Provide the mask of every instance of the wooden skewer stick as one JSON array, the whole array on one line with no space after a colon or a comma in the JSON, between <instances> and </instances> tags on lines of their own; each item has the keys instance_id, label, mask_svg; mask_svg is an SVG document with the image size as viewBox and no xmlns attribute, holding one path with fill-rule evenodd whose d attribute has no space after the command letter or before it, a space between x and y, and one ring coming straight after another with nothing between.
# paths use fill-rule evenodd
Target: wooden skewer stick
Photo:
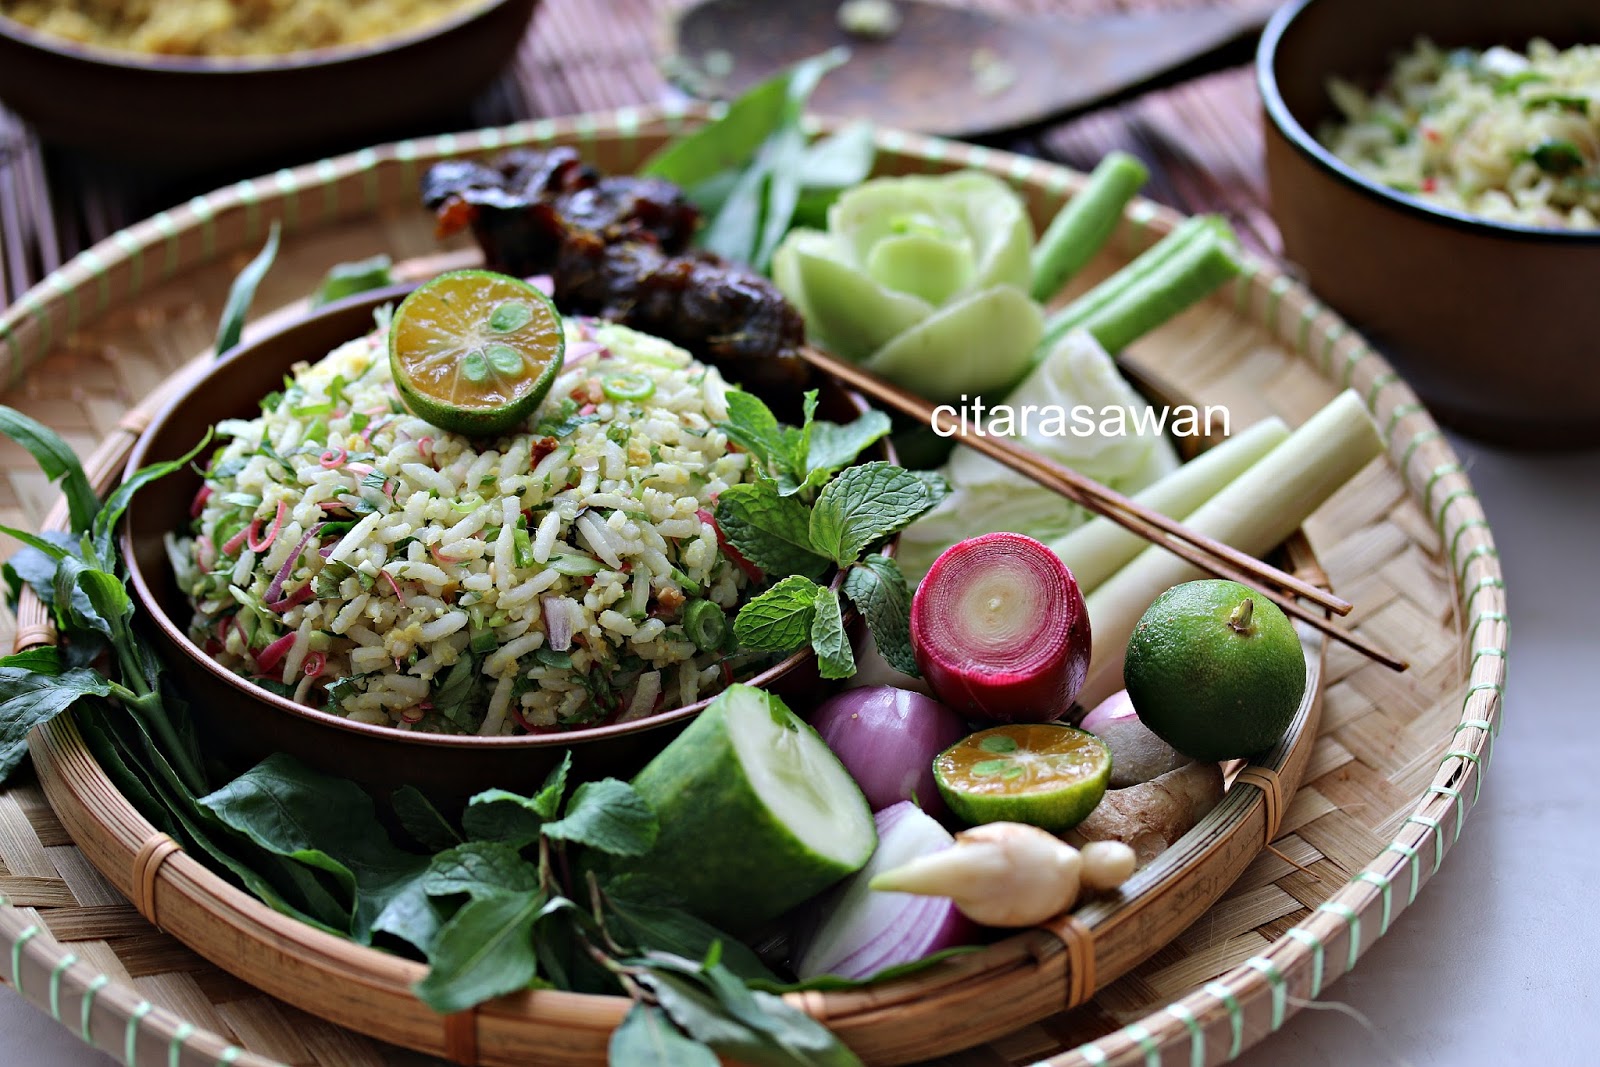
<instances>
[{"instance_id":1,"label":"wooden skewer stick","mask_svg":"<svg viewBox=\"0 0 1600 1067\"><path fill-rule=\"evenodd\" d=\"M1407 666L1356 634L1334 624L1294 598L1299 595L1340 616L1351 611L1350 603L1253 557L1195 531L1053 461L1030 452L1001 437L964 433L958 421L942 414L932 404L866 370L806 346L801 355L812 366L890 408L942 430L977 451L1095 513L1104 516L1210 574L1258 587L1289 615L1302 621L1398 672Z\"/></svg>"}]
</instances>

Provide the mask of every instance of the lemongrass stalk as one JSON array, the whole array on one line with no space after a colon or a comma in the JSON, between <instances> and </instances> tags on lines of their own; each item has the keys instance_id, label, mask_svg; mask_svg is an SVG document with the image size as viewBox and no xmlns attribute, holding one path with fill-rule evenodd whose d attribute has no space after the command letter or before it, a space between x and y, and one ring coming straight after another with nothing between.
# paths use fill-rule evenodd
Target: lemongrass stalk
<instances>
[{"instance_id":1,"label":"lemongrass stalk","mask_svg":"<svg viewBox=\"0 0 1600 1067\"><path fill-rule=\"evenodd\" d=\"M1184 520L1187 527L1257 557L1281 543L1336 491L1382 451L1383 446L1373 423L1355 392L1346 390L1294 431L1284 441ZM1078 701L1089 708L1122 687L1122 666L1127 643L1135 625L1154 599L1169 587L1205 576L1201 570L1161 547L1152 545L1086 597L1094 642L1089 676Z\"/></svg>"},{"instance_id":2,"label":"lemongrass stalk","mask_svg":"<svg viewBox=\"0 0 1600 1067\"><path fill-rule=\"evenodd\" d=\"M1287 438L1290 432L1282 420L1273 415L1218 443L1134 496L1133 501L1171 518L1183 520ZM1098 517L1053 542L1050 546L1071 571L1086 595L1149 547L1148 541L1107 518Z\"/></svg>"}]
</instances>

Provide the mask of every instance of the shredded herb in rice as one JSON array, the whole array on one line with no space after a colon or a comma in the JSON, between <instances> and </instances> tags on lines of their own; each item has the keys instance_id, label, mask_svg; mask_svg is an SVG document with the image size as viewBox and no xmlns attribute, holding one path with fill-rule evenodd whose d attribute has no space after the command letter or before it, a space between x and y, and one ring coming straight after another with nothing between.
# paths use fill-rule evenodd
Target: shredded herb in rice
<instances>
[{"instance_id":1,"label":"shredded herb in rice","mask_svg":"<svg viewBox=\"0 0 1600 1067\"><path fill-rule=\"evenodd\" d=\"M301 703L368 723L440 732L500 735L638 718L711 695L754 661L729 646L703 649L684 627L685 613L735 609L748 576L723 554L708 515L720 491L756 477L746 453L732 447L716 423L728 417L722 377L676 346L618 325L568 318L569 362L525 432L479 441L440 431L404 410L390 381L385 326L294 372L254 419L224 421L216 431L231 440L211 458L192 535L170 544L175 568L196 609L190 635L223 665Z\"/></svg>"}]
</instances>

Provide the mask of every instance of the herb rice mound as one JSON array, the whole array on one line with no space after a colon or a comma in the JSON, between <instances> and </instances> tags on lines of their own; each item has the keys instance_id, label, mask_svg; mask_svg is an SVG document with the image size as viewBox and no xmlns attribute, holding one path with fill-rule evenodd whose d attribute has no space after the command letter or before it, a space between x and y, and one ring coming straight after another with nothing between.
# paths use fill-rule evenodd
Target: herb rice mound
<instances>
[{"instance_id":1,"label":"herb rice mound","mask_svg":"<svg viewBox=\"0 0 1600 1067\"><path fill-rule=\"evenodd\" d=\"M706 627L684 628L686 610L734 609L748 578L720 549L709 511L720 492L757 476L715 423L727 418L725 382L679 347L616 325L568 319L568 363L523 433L478 441L445 432L404 411L390 377L385 324L313 365L297 365L283 392L264 400L260 418L220 422L216 432L232 439L211 458L191 536L169 544L178 579L195 606L191 637L224 666L298 702L360 721L409 729L493 736L637 718L720 691L740 662L731 647L707 647Z\"/></svg>"}]
</instances>

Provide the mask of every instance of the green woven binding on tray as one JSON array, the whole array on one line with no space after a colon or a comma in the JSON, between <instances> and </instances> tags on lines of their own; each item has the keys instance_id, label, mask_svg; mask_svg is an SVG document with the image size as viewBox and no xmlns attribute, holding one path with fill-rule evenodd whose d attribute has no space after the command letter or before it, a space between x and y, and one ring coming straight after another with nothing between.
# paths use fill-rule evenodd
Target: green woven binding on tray
<instances>
[{"instance_id":1,"label":"green woven binding on tray","mask_svg":"<svg viewBox=\"0 0 1600 1067\"><path fill-rule=\"evenodd\" d=\"M12 945L11 960L12 984L19 995L23 993L23 977L21 968L22 954L26 945L41 932L38 923L33 923L21 931Z\"/></svg>"},{"instance_id":2,"label":"green woven binding on tray","mask_svg":"<svg viewBox=\"0 0 1600 1067\"><path fill-rule=\"evenodd\" d=\"M1274 962L1262 956L1254 956L1245 961L1244 966L1253 968L1266 977L1271 988L1271 1012L1270 1029L1274 1032L1282 1027L1286 1014L1287 984L1283 974Z\"/></svg>"},{"instance_id":3,"label":"green woven binding on tray","mask_svg":"<svg viewBox=\"0 0 1600 1067\"><path fill-rule=\"evenodd\" d=\"M1397 853L1406 858L1409 862L1411 873L1411 882L1408 897L1408 906L1415 901L1420 887L1420 865L1417 849L1397 841L1391 841L1386 847L1385 851L1391 851Z\"/></svg>"},{"instance_id":4,"label":"green woven binding on tray","mask_svg":"<svg viewBox=\"0 0 1600 1067\"><path fill-rule=\"evenodd\" d=\"M236 1046L230 1045L224 1049L219 1058L218 1063L221 1065L230 1065L236 1062L238 1058L242 1055L243 1050Z\"/></svg>"},{"instance_id":5,"label":"green woven binding on tray","mask_svg":"<svg viewBox=\"0 0 1600 1067\"><path fill-rule=\"evenodd\" d=\"M1434 519L1435 526L1441 537L1443 536L1445 520L1450 505L1459 499L1470 499L1475 498L1475 493L1470 486L1462 486L1452 490L1444 496L1435 512Z\"/></svg>"},{"instance_id":6,"label":"green woven binding on tray","mask_svg":"<svg viewBox=\"0 0 1600 1067\"><path fill-rule=\"evenodd\" d=\"M1496 589L1505 590L1504 580L1497 575L1482 576L1466 593L1463 605L1464 610L1469 612L1478 594L1486 589Z\"/></svg>"},{"instance_id":7,"label":"green woven binding on tray","mask_svg":"<svg viewBox=\"0 0 1600 1067\"><path fill-rule=\"evenodd\" d=\"M163 246L164 252L161 276L163 280L171 277L177 270L178 232L168 211L163 211L152 217L151 222L154 227L163 238Z\"/></svg>"},{"instance_id":8,"label":"green woven binding on tray","mask_svg":"<svg viewBox=\"0 0 1600 1067\"><path fill-rule=\"evenodd\" d=\"M1465 801L1460 790L1454 787L1434 784L1429 786L1429 792L1450 799L1455 806L1456 814L1456 822L1455 839L1459 839L1464 822L1464 815Z\"/></svg>"},{"instance_id":9,"label":"green woven binding on tray","mask_svg":"<svg viewBox=\"0 0 1600 1067\"><path fill-rule=\"evenodd\" d=\"M1385 442L1391 442L1399 422L1408 416L1425 412L1425 408L1420 402L1408 402L1396 406L1391 412L1384 429L1383 435Z\"/></svg>"},{"instance_id":10,"label":"green woven binding on tray","mask_svg":"<svg viewBox=\"0 0 1600 1067\"><path fill-rule=\"evenodd\" d=\"M1282 336L1282 331L1279 323L1281 302L1283 298L1293 286L1292 281L1285 275L1277 275L1268 286L1268 300L1265 316L1268 329L1275 336Z\"/></svg>"},{"instance_id":11,"label":"green woven binding on tray","mask_svg":"<svg viewBox=\"0 0 1600 1067\"><path fill-rule=\"evenodd\" d=\"M147 1000L137 1005L130 1014L124 1029L124 1061L127 1067L137 1067L137 1041L140 1026L145 1017L153 1010L153 1005Z\"/></svg>"},{"instance_id":12,"label":"green woven binding on tray","mask_svg":"<svg viewBox=\"0 0 1600 1067\"><path fill-rule=\"evenodd\" d=\"M1166 1009L1169 1014L1183 1023L1190 1034L1191 1046L1190 1067L1205 1067L1206 1042L1203 1028L1192 1012L1180 1001L1168 1005Z\"/></svg>"},{"instance_id":13,"label":"green woven binding on tray","mask_svg":"<svg viewBox=\"0 0 1600 1067\"><path fill-rule=\"evenodd\" d=\"M142 290L144 281L144 247L129 230L123 229L114 234L111 239L127 254L130 267L129 295L136 295Z\"/></svg>"},{"instance_id":14,"label":"green woven binding on tray","mask_svg":"<svg viewBox=\"0 0 1600 1067\"><path fill-rule=\"evenodd\" d=\"M379 199L379 190L377 168L379 161L376 151L369 147L356 153L354 160L357 171L363 175L363 187L364 207L369 210L376 210Z\"/></svg>"},{"instance_id":15,"label":"green woven binding on tray","mask_svg":"<svg viewBox=\"0 0 1600 1067\"><path fill-rule=\"evenodd\" d=\"M1321 369L1325 375L1331 373L1332 357L1332 352L1337 343L1347 332L1348 328L1342 320L1338 320L1325 330L1321 355Z\"/></svg>"},{"instance_id":16,"label":"green woven binding on tray","mask_svg":"<svg viewBox=\"0 0 1600 1067\"><path fill-rule=\"evenodd\" d=\"M78 291L67 283L65 276L65 267L48 274L44 283L55 289L59 297L65 300L67 308L66 334L71 335L77 328L80 317L80 306Z\"/></svg>"},{"instance_id":17,"label":"green woven binding on tray","mask_svg":"<svg viewBox=\"0 0 1600 1067\"><path fill-rule=\"evenodd\" d=\"M1403 479L1409 487L1410 483L1410 461L1421 446L1429 442L1442 438L1442 431L1435 427L1431 427L1419 431L1413 436L1403 452L1398 465Z\"/></svg>"},{"instance_id":18,"label":"green woven binding on tray","mask_svg":"<svg viewBox=\"0 0 1600 1067\"><path fill-rule=\"evenodd\" d=\"M394 145L394 157L401 165L401 181L407 188L413 188L417 186L417 168L418 146L416 141L407 139Z\"/></svg>"},{"instance_id":19,"label":"green woven binding on tray","mask_svg":"<svg viewBox=\"0 0 1600 1067\"><path fill-rule=\"evenodd\" d=\"M1312 952L1312 970L1310 994L1313 999L1320 995L1324 979L1325 947L1320 938L1311 931L1300 927L1294 927L1287 931L1286 935L1311 948Z\"/></svg>"},{"instance_id":20,"label":"green woven binding on tray","mask_svg":"<svg viewBox=\"0 0 1600 1067\"><path fill-rule=\"evenodd\" d=\"M1229 987L1220 982L1212 981L1203 986L1203 990L1220 1001L1225 1007L1229 1016L1231 1032L1231 1041L1228 1060L1236 1059L1242 1049L1243 1037L1243 1017L1241 1008L1237 998Z\"/></svg>"},{"instance_id":21,"label":"green woven binding on tray","mask_svg":"<svg viewBox=\"0 0 1600 1067\"><path fill-rule=\"evenodd\" d=\"M1251 257L1243 257L1241 261L1241 271L1235 282L1236 292L1236 313L1240 315L1248 315L1253 289L1253 283L1261 268L1260 264Z\"/></svg>"},{"instance_id":22,"label":"green woven binding on tray","mask_svg":"<svg viewBox=\"0 0 1600 1067\"><path fill-rule=\"evenodd\" d=\"M1459 572L1457 561L1462 535L1473 529L1488 529L1489 525L1486 519L1480 516L1474 516L1466 519L1458 526L1451 539L1448 556L1451 562L1452 569Z\"/></svg>"},{"instance_id":23,"label":"green woven binding on tray","mask_svg":"<svg viewBox=\"0 0 1600 1067\"><path fill-rule=\"evenodd\" d=\"M1457 571L1456 577L1458 585L1465 583L1466 572L1474 561L1481 558L1498 558L1498 548L1492 544L1481 544L1476 546L1467 553Z\"/></svg>"},{"instance_id":24,"label":"green woven binding on tray","mask_svg":"<svg viewBox=\"0 0 1600 1067\"><path fill-rule=\"evenodd\" d=\"M1354 372L1357 365L1373 353L1364 343L1352 348L1346 356L1341 384L1342 388L1352 388Z\"/></svg>"},{"instance_id":25,"label":"green woven binding on tray","mask_svg":"<svg viewBox=\"0 0 1600 1067\"><path fill-rule=\"evenodd\" d=\"M94 1046L94 1041L91 1031L93 1005L100 990L110 983L110 977L104 974L98 974L87 985L80 1004L80 1036L85 1043Z\"/></svg>"},{"instance_id":26,"label":"green woven binding on tray","mask_svg":"<svg viewBox=\"0 0 1600 1067\"><path fill-rule=\"evenodd\" d=\"M1309 333L1311 324L1322 311L1322 306L1314 300L1308 300L1303 307L1301 312L1295 348L1302 353L1308 352L1310 345Z\"/></svg>"},{"instance_id":27,"label":"green woven binding on tray","mask_svg":"<svg viewBox=\"0 0 1600 1067\"><path fill-rule=\"evenodd\" d=\"M1436 873L1442 864L1443 844L1443 837L1440 831L1441 825L1437 819L1419 814L1412 814L1406 818L1406 823L1414 823L1432 831L1433 838L1435 845L1435 861L1432 873Z\"/></svg>"},{"instance_id":28,"label":"green woven binding on tray","mask_svg":"<svg viewBox=\"0 0 1600 1067\"><path fill-rule=\"evenodd\" d=\"M103 313L110 303L110 288L108 270L106 263L93 248L82 250L76 257L96 280L97 286L96 314Z\"/></svg>"},{"instance_id":29,"label":"green woven binding on tray","mask_svg":"<svg viewBox=\"0 0 1600 1067\"><path fill-rule=\"evenodd\" d=\"M189 209L201 223L202 254L208 259L215 254L216 243L215 234L215 207L209 196L197 195L188 202Z\"/></svg>"},{"instance_id":30,"label":"green woven binding on tray","mask_svg":"<svg viewBox=\"0 0 1600 1067\"><path fill-rule=\"evenodd\" d=\"M1484 612L1475 616L1468 630L1467 636L1469 645L1473 642L1478 627L1485 621L1505 623L1509 633L1509 619L1506 613L1500 612Z\"/></svg>"},{"instance_id":31,"label":"green woven binding on tray","mask_svg":"<svg viewBox=\"0 0 1600 1067\"><path fill-rule=\"evenodd\" d=\"M1161 1047L1159 1043L1146 1027L1141 1022L1134 1022L1124 1027L1122 1033L1131 1041L1138 1045L1143 1052L1146 1067L1161 1067Z\"/></svg>"},{"instance_id":32,"label":"green woven binding on tray","mask_svg":"<svg viewBox=\"0 0 1600 1067\"><path fill-rule=\"evenodd\" d=\"M1422 501L1425 513L1432 508L1432 494L1439 481L1451 475L1464 473L1463 468L1457 463L1452 461L1440 465L1431 472L1421 492Z\"/></svg>"},{"instance_id":33,"label":"green woven binding on tray","mask_svg":"<svg viewBox=\"0 0 1600 1067\"><path fill-rule=\"evenodd\" d=\"M48 993L48 1001L50 1014L56 1021L60 1023L60 989L62 977L78 960L77 954L69 952L60 958L52 968L49 980Z\"/></svg>"},{"instance_id":34,"label":"green woven binding on tray","mask_svg":"<svg viewBox=\"0 0 1600 1067\"><path fill-rule=\"evenodd\" d=\"M1080 1046L1076 1051L1086 1062L1096 1067L1100 1067L1108 1062L1108 1056L1097 1044L1091 1043ZM1043 1067L1042 1063L1035 1067Z\"/></svg>"},{"instance_id":35,"label":"green woven binding on tray","mask_svg":"<svg viewBox=\"0 0 1600 1067\"><path fill-rule=\"evenodd\" d=\"M1392 918L1392 879L1370 870L1364 870L1359 872L1354 880L1377 886L1381 890L1382 912L1380 920L1380 937L1386 934Z\"/></svg>"},{"instance_id":36,"label":"green woven binding on tray","mask_svg":"<svg viewBox=\"0 0 1600 1067\"><path fill-rule=\"evenodd\" d=\"M168 1047L168 1067L180 1067L184 1043L195 1033L196 1029L192 1024L186 1021L180 1021L176 1026Z\"/></svg>"},{"instance_id":37,"label":"green woven binding on tray","mask_svg":"<svg viewBox=\"0 0 1600 1067\"><path fill-rule=\"evenodd\" d=\"M1386 371L1376 375L1369 387L1366 399L1366 405L1369 410L1376 410L1378 397L1386 387L1401 381L1400 377L1394 371Z\"/></svg>"},{"instance_id":38,"label":"green woven binding on tray","mask_svg":"<svg viewBox=\"0 0 1600 1067\"><path fill-rule=\"evenodd\" d=\"M293 173L287 169L280 169L272 176L282 204L284 228L291 231L297 228L299 212L299 198L300 186Z\"/></svg>"},{"instance_id":39,"label":"green woven binding on tray","mask_svg":"<svg viewBox=\"0 0 1600 1067\"><path fill-rule=\"evenodd\" d=\"M1330 913L1344 919L1349 932L1349 944L1346 971L1353 969L1360 953L1360 937L1361 921L1359 915L1346 904L1336 901L1327 901L1318 906L1317 910Z\"/></svg>"},{"instance_id":40,"label":"green woven binding on tray","mask_svg":"<svg viewBox=\"0 0 1600 1067\"><path fill-rule=\"evenodd\" d=\"M1454 757L1463 759L1471 763L1479 771L1474 777L1474 790L1473 805L1476 805L1481 795L1481 787L1484 769L1482 760L1478 754L1459 749L1452 749L1444 754L1443 761ZM1455 837L1459 838L1462 820L1458 819Z\"/></svg>"}]
</instances>

